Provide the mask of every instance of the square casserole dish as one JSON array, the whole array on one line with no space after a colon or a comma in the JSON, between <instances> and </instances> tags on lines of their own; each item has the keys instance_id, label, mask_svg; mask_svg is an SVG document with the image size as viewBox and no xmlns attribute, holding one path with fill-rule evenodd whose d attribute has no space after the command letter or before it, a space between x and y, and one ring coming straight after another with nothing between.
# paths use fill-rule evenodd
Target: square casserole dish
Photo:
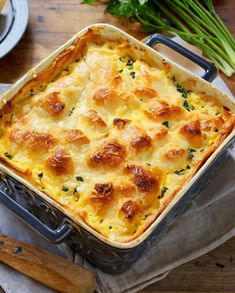
<instances>
[{"instance_id":1,"label":"square casserole dish","mask_svg":"<svg viewBox=\"0 0 235 293\"><path fill-rule=\"evenodd\" d=\"M7 160L1 159L1 165L0 202L35 230L51 242L58 243L65 241L78 250L80 254L92 263L107 272L112 273L120 273L127 269L148 250L151 244L185 208L188 202L204 188L233 144L235 131L231 129L226 133L226 137L213 152L207 155L181 188L164 204L158 213L142 230L137 236L127 241L120 242L104 236L85 222L82 218L76 217L64 206L31 183L7 164ZM93 34L109 41L117 40L121 43L128 43L128 46L133 47L140 55L148 60L154 60L154 64L161 65L169 75L174 77L174 82L182 96L190 93L178 84L190 84L190 90L197 92L202 92L209 96L215 97L230 113L234 113L235 107L233 99L217 89L209 83L216 75L216 70L213 65L172 41L160 35L152 35L145 44L139 41L117 28L106 24L96 24L84 29L63 45L24 76L17 82L1 97L0 104L1 110L19 93L24 97L30 96L31 80L39 82L34 87L38 87L45 77L41 72L47 72L46 77L60 73L69 55L75 61L77 46L86 46L90 42L89 36ZM165 44L200 65L205 71L203 78L198 77L165 57L151 48L158 42ZM127 70L133 69L132 61L127 60ZM7 153L7 159L11 159L11 155ZM162 195L168 190L163 188ZM189 155L195 152L192 148ZM185 172L179 169L176 173ZM133 80L136 77L132 75Z\"/></svg>"}]
</instances>

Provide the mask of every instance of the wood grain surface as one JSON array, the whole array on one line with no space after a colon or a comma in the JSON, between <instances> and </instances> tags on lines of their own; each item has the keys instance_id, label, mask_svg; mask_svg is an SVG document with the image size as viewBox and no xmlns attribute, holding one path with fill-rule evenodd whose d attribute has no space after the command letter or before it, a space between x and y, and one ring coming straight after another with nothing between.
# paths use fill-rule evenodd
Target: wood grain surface
<instances>
[{"instance_id":1,"label":"wood grain surface","mask_svg":"<svg viewBox=\"0 0 235 293\"><path fill-rule=\"evenodd\" d=\"M0 83L11 83L15 81L34 65L36 64L69 38L87 25L100 22L113 24L123 29L140 40L146 36L138 24L130 22L118 20L110 15L104 14L104 7L102 4L93 6L81 5L79 0L29 0L30 10L30 16L29 25L20 43L4 58L0 62ZM141 293L174 292L235 292L235 237L223 245L210 253L195 260L176 269L172 272L163 280L141 291ZM214 2L217 10L223 20L235 37L235 0L218 0ZM235 75L231 78L223 77L232 92L235 96Z\"/></svg>"}]
</instances>

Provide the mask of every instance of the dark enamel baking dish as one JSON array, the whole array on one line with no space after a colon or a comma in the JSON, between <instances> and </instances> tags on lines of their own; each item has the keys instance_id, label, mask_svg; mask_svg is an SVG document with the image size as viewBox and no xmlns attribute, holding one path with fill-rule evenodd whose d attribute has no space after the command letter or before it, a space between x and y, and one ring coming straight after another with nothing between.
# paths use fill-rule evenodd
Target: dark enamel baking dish
<instances>
[{"instance_id":1,"label":"dark enamel baking dish","mask_svg":"<svg viewBox=\"0 0 235 293\"><path fill-rule=\"evenodd\" d=\"M213 176L220 163L228 152L229 148L233 145L235 132L233 130L193 177L175 197L170 202L157 219L137 238L127 243L118 243L107 239L83 222L81 221L74 221L63 208L51 198L38 190L25 180L14 173L5 166L0 164L0 172L1 176L0 187L0 202L33 229L40 233L43 237L54 243L66 242L79 252L83 256L94 265L109 273L119 273L126 270L149 249L150 246L178 215L182 214L188 202L200 192ZM84 29L67 42L24 76L9 89L0 99L0 103L10 100L33 76L46 68L51 64L58 54L62 52L72 44L74 40L86 33L89 28L96 30L102 35L108 38L120 37L127 40L136 47L144 49L149 54L158 62L164 61L170 64L172 73L176 74L179 80L183 81L187 79L191 79L195 80L195 89L200 89L207 93L215 96L226 106L234 112L234 103L231 97L220 91L209 83L217 76L217 69L206 60L198 56L187 49L167 38L158 34L150 37L145 44L135 39L126 33L110 25L102 24L97 24ZM202 77L198 77L165 57L151 48L157 43L162 43L186 57L197 64L204 69L204 73Z\"/></svg>"}]
</instances>

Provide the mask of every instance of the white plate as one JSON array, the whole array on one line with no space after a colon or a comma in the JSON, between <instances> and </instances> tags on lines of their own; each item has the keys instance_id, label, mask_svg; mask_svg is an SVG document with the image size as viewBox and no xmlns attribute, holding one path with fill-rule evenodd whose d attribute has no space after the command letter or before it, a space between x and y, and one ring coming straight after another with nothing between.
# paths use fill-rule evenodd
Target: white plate
<instances>
[{"instance_id":1,"label":"white plate","mask_svg":"<svg viewBox=\"0 0 235 293\"><path fill-rule=\"evenodd\" d=\"M29 11L28 4L27 0L8 0L0 16L0 58L4 57L8 52L12 50L21 38L26 28L28 23Z\"/></svg>"}]
</instances>

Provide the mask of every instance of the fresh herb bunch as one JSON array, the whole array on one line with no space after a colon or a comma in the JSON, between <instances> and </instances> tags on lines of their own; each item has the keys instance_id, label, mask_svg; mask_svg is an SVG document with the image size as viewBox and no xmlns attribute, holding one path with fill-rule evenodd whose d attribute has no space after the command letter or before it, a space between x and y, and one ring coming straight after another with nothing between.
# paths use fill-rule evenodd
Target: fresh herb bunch
<instances>
[{"instance_id":1,"label":"fresh herb bunch","mask_svg":"<svg viewBox=\"0 0 235 293\"><path fill-rule=\"evenodd\" d=\"M235 72L235 40L215 11L212 0L132 0L109 0L105 11L120 18L130 18L140 22L146 31L151 33L156 32L168 32L173 34L177 34L186 41L201 48L204 53L225 75L230 76ZM98 0L84 0L83 3L89 4L100 1Z\"/></svg>"}]
</instances>

